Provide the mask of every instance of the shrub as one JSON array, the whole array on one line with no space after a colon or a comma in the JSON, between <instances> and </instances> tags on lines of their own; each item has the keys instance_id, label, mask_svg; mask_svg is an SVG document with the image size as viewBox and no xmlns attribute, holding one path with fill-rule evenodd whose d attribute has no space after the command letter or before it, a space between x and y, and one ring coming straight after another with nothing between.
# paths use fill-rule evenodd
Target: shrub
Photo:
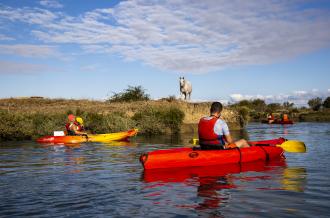
<instances>
[{"instance_id":1,"label":"shrub","mask_svg":"<svg viewBox=\"0 0 330 218\"><path fill-rule=\"evenodd\" d=\"M179 109L175 107L166 108L156 107L147 107L142 109L135 114L132 119L136 121L137 125L141 132L151 135L152 134L163 134L169 132L175 134L180 131L180 127L183 121L184 117L184 113Z\"/></svg>"},{"instance_id":2,"label":"shrub","mask_svg":"<svg viewBox=\"0 0 330 218\"><path fill-rule=\"evenodd\" d=\"M145 93L145 90L140 86L132 87L134 86L129 86L127 89L122 92L118 93L114 93L114 95L107 101L112 102L122 102L139 101L145 101L150 99L149 95Z\"/></svg>"},{"instance_id":3,"label":"shrub","mask_svg":"<svg viewBox=\"0 0 330 218\"><path fill-rule=\"evenodd\" d=\"M85 120L85 124L87 128L87 130L91 131L92 133L99 134L105 133L122 131L136 127L135 126L135 122L129 118L123 113L115 112L107 114L103 114L95 113L89 112L91 113L87 113Z\"/></svg>"},{"instance_id":4,"label":"shrub","mask_svg":"<svg viewBox=\"0 0 330 218\"><path fill-rule=\"evenodd\" d=\"M266 106L266 104L264 100L258 99L256 99L252 101L250 107L250 109L253 109L258 112L263 112L265 110Z\"/></svg>"},{"instance_id":5,"label":"shrub","mask_svg":"<svg viewBox=\"0 0 330 218\"><path fill-rule=\"evenodd\" d=\"M308 104L312 110L317 111L321 108L322 104L322 99L318 97L316 98L310 99L308 102Z\"/></svg>"},{"instance_id":6,"label":"shrub","mask_svg":"<svg viewBox=\"0 0 330 218\"><path fill-rule=\"evenodd\" d=\"M330 108L330 97L328 97L324 100L323 105L323 107L326 108Z\"/></svg>"},{"instance_id":7,"label":"shrub","mask_svg":"<svg viewBox=\"0 0 330 218\"><path fill-rule=\"evenodd\" d=\"M267 105L266 112L268 113L272 113L276 112L276 111L281 109L282 108L280 104L278 103L271 103Z\"/></svg>"},{"instance_id":8,"label":"shrub","mask_svg":"<svg viewBox=\"0 0 330 218\"><path fill-rule=\"evenodd\" d=\"M244 106L240 107L237 108L237 109L240 116L240 124L241 126L245 126L250 119L249 113L250 115L250 109L248 107Z\"/></svg>"},{"instance_id":9,"label":"shrub","mask_svg":"<svg viewBox=\"0 0 330 218\"><path fill-rule=\"evenodd\" d=\"M175 134L180 132L180 127L183 121L184 117L184 112L183 112L179 109L175 107L172 107L167 110L163 111L161 115L162 115L162 121L164 122L165 126L171 129L171 132Z\"/></svg>"}]
</instances>

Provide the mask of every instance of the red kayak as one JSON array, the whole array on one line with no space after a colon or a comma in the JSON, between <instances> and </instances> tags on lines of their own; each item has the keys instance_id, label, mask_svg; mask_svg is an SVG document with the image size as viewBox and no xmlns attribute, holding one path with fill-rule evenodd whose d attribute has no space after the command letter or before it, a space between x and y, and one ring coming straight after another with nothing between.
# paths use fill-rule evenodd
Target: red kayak
<instances>
[{"instance_id":1,"label":"red kayak","mask_svg":"<svg viewBox=\"0 0 330 218\"><path fill-rule=\"evenodd\" d=\"M281 144L286 140L283 138L279 138L277 139L267 140L261 141L249 142L252 146L248 148L237 149L215 150L201 150L198 148L178 148L163 150L158 150L145 153L140 156L140 161L144 168L145 169L175 168L182 167L189 167L202 166L244 163L251 162L259 161L274 160L282 158L284 150L280 147L275 146Z\"/></svg>"}]
</instances>

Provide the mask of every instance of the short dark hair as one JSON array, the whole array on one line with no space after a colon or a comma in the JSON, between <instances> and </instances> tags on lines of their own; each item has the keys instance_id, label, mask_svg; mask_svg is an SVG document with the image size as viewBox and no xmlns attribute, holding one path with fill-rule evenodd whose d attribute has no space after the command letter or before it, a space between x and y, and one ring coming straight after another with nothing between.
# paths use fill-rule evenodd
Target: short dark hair
<instances>
[{"instance_id":1,"label":"short dark hair","mask_svg":"<svg viewBox=\"0 0 330 218\"><path fill-rule=\"evenodd\" d=\"M213 102L210 109L210 113L212 114L217 112L220 113L222 111L223 107L221 103L219 102Z\"/></svg>"}]
</instances>

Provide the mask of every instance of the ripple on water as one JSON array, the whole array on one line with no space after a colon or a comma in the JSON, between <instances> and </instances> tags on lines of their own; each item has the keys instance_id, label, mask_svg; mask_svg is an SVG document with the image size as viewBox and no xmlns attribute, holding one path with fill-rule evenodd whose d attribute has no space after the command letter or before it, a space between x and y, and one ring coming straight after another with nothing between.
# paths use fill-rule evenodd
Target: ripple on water
<instances>
[{"instance_id":1,"label":"ripple on water","mask_svg":"<svg viewBox=\"0 0 330 218\"><path fill-rule=\"evenodd\" d=\"M249 166L237 166L178 169L167 172L148 173L143 171L138 159L140 154L151 150L182 146L192 135L186 135L182 138L160 137L150 138L136 137L133 142L124 145L89 143L73 147L40 145L33 142L10 142L0 145L0 217L31 216L39 217L48 216L61 217L65 216L88 217L102 216L125 217L283 217L328 217L330 193L329 181L330 173L328 168L330 151L330 124L299 123L290 126L255 124L249 125L246 132L234 132L235 138L248 136L250 140L258 140L282 137L304 141L309 151L304 154L287 153L285 163L267 163Z\"/></svg>"}]
</instances>

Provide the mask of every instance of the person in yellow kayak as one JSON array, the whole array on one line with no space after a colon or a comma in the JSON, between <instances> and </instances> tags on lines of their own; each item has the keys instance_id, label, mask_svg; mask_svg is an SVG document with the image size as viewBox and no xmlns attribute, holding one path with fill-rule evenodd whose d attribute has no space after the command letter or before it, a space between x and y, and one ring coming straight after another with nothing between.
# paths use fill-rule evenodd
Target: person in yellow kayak
<instances>
[{"instance_id":1,"label":"person in yellow kayak","mask_svg":"<svg viewBox=\"0 0 330 218\"><path fill-rule=\"evenodd\" d=\"M210 109L210 116L204 117L200 119L198 126L199 143L202 150L222 149L239 148L249 147L250 146L245 139L241 139L237 141L234 141L231 136L227 123L221 118L221 114L223 107L220 102L213 102Z\"/></svg>"},{"instance_id":2,"label":"person in yellow kayak","mask_svg":"<svg viewBox=\"0 0 330 218\"><path fill-rule=\"evenodd\" d=\"M80 117L76 117L76 121L78 124L78 129L79 131L84 132L85 131L84 122L82 118Z\"/></svg>"},{"instance_id":3,"label":"person in yellow kayak","mask_svg":"<svg viewBox=\"0 0 330 218\"><path fill-rule=\"evenodd\" d=\"M86 135L86 131L85 133L84 130L83 122L82 118L78 117L77 116L78 120L76 118L73 114L69 114L68 117L68 123L64 126L66 127L67 135Z\"/></svg>"}]
</instances>

